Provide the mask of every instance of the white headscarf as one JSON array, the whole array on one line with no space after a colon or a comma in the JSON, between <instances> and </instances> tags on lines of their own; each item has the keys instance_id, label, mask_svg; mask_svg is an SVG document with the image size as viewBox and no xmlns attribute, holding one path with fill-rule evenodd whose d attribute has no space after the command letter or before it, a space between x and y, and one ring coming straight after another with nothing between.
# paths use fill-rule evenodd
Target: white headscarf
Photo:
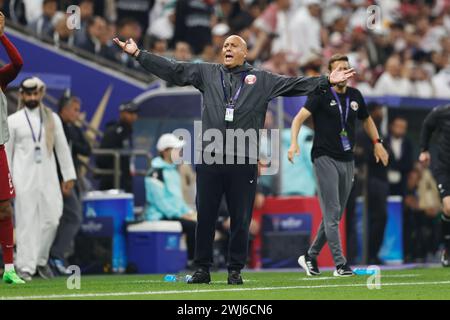
<instances>
[{"instance_id":1,"label":"white headscarf","mask_svg":"<svg viewBox=\"0 0 450 320\"><path fill-rule=\"evenodd\" d=\"M55 139L54 140L55 124L52 109L44 105L41 100L38 107L41 108L43 116L43 121L45 130L46 144L49 153L50 155L53 151ZM42 92L42 97L44 97L46 92L46 86L44 82L40 78L36 77L32 77L24 80L22 83L28 85L26 86L32 87L36 86L38 90ZM25 107L25 105L20 95L18 105L19 110Z\"/></svg>"}]
</instances>

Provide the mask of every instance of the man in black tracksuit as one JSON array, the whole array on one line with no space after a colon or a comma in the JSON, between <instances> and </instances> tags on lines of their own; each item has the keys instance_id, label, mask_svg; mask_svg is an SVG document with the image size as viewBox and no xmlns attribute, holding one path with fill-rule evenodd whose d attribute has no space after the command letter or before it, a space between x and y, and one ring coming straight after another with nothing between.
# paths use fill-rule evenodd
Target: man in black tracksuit
<instances>
[{"instance_id":1,"label":"man in black tracksuit","mask_svg":"<svg viewBox=\"0 0 450 320\"><path fill-rule=\"evenodd\" d=\"M387 176L387 168L381 164L376 162L376 159L370 154L373 148L373 144L369 137L365 132L361 131L357 136L357 140L362 151L361 157L363 162L367 164L367 182L366 180L367 192L368 230L368 263L371 265L380 265L384 263L378 257L384 238L385 229L387 220L387 199L389 195L389 184ZM373 120L377 128L379 128L383 119L382 106L376 103L372 103L368 105L369 113ZM389 158L392 159L392 154Z\"/></svg>"},{"instance_id":2,"label":"man in black tracksuit","mask_svg":"<svg viewBox=\"0 0 450 320\"><path fill-rule=\"evenodd\" d=\"M118 122L113 122L108 124L100 144L100 149L115 149L119 151L130 151L133 147L133 124L137 119L138 107L132 103L124 103L119 107L120 117ZM120 155L120 184L119 188L129 193L133 192L132 188L133 180L130 169L130 155ZM96 159L97 166L102 169L114 169L114 160L113 156L103 155L99 155ZM105 190L114 189L114 176L110 175L103 175L100 177L99 190Z\"/></svg>"},{"instance_id":3,"label":"man in black tracksuit","mask_svg":"<svg viewBox=\"0 0 450 320\"><path fill-rule=\"evenodd\" d=\"M428 165L431 159L429 151L430 142L433 132L437 132L439 136L437 146L437 156L434 161L434 173L438 186L439 191L443 202L442 229L445 247L441 257L442 266L446 267L450 266L449 256L450 252L450 104L447 105L439 106L433 109L427 116L424 121L421 134L421 153L418 159L423 163Z\"/></svg>"},{"instance_id":4,"label":"man in black tracksuit","mask_svg":"<svg viewBox=\"0 0 450 320\"><path fill-rule=\"evenodd\" d=\"M222 134L223 140L219 141L214 140L214 148L211 148L211 142L205 141L196 145L196 150L200 152L202 163L197 165L197 205L198 219L195 256L194 262L199 267L189 283L210 283L209 269L212 264L213 242L218 211L221 198L225 194L231 218L231 232L229 249L228 284L243 284L240 271L244 267L247 255L250 223L257 182L257 154L259 129L263 128L268 102L278 96L306 95L310 93L324 91L330 86L330 82L336 83L353 76L354 70L340 71L331 73L328 80L326 76L306 78L300 77L284 77L254 68L246 62L247 48L245 41L237 36L230 36L225 40L222 51L224 64L196 63L180 63L140 50L132 39L122 42L117 39L113 39L124 51L136 57L138 61L145 69L166 81L179 86L192 85L201 91L203 96L202 117L202 140L208 140L206 136L212 129ZM226 128L237 134L237 128L249 133L248 148L242 150L245 143L234 145L234 138L225 134ZM242 161L246 164L236 164L236 160Z\"/></svg>"}]
</instances>

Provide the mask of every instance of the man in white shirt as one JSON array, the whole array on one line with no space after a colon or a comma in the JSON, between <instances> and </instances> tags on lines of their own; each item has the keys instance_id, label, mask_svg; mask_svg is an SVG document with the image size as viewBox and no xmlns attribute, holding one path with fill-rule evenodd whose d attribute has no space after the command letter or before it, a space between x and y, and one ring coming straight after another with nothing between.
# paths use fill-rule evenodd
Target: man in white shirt
<instances>
[{"instance_id":1,"label":"man in white shirt","mask_svg":"<svg viewBox=\"0 0 450 320\"><path fill-rule=\"evenodd\" d=\"M286 39L290 44L288 48L291 53L296 57L300 65L306 63L313 55L322 52L321 39L321 25L320 21L321 11L321 1L317 0L305 0L304 3L305 6L295 12L290 23L287 35L289 35L291 39Z\"/></svg>"},{"instance_id":2,"label":"man in white shirt","mask_svg":"<svg viewBox=\"0 0 450 320\"><path fill-rule=\"evenodd\" d=\"M42 278L47 279L53 276L48 264L49 252L55 236L63 208L62 189L65 193L72 189L76 175L68 143L65 136L60 118L42 103L45 90L45 85L40 79L34 77L25 79L21 84L20 91L19 110L7 118L10 132L10 138L6 145L6 149L11 169L11 173L16 192L16 197L14 206L16 227L17 250L16 263L22 279L29 282L36 271ZM60 185L58 177L55 153L58 158L63 181Z\"/></svg>"},{"instance_id":3,"label":"man in white shirt","mask_svg":"<svg viewBox=\"0 0 450 320\"><path fill-rule=\"evenodd\" d=\"M402 75L402 68L400 58L395 55L390 57L387 61L385 65L385 70L376 83L375 88L375 94L381 96L386 95L403 96L407 96L411 95L411 84L410 80Z\"/></svg>"},{"instance_id":4,"label":"man in white shirt","mask_svg":"<svg viewBox=\"0 0 450 320\"><path fill-rule=\"evenodd\" d=\"M440 71L440 72L433 76L432 81L433 86L435 91L435 97L437 98L441 98L446 99L450 98L450 65L448 65L448 66Z\"/></svg>"}]
</instances>

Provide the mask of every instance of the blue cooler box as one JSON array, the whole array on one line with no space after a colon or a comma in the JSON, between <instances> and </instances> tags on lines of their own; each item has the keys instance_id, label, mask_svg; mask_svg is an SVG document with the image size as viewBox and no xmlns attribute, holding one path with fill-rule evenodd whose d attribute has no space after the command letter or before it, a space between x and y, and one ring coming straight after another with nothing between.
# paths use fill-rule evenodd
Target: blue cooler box
<instances>
[{"instance_id":1,"label":"blue cooler box","mask_svg":"<svg viewBox=\"0 0 450 320\"><path fill-rule=\"evenodd\" d=\"M83 198L83 210L85 218L112 217L113 221L113 237L112 260L112 266L113 272L125 272L127 265L126 240L126 221L134 221L134 211L133 213L134 199L133 194L121 192L116 190L111 190L109 191L96 191L88 192Z\"/></svg>"},{"instance_id":2,"label":"blue cooler box","mask_svg":"<svg viewBox=\"0 0 450 320\"><path fill-rule=\"evenodd\" d=\"M177 273L186 268L187 256L185 245L181 242L182 228L180 223L176 221L146 221L144 222L128 226L127 242L128 248L128 261L131 268L136 268L138 273Z\"/></svg>"}]
</instances>

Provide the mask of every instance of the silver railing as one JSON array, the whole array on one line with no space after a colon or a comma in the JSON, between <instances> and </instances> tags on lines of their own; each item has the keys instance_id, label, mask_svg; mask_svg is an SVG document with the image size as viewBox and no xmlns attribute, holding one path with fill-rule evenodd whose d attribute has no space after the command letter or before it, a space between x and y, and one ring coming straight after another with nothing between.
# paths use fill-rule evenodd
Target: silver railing
<instances>
[{"instance_id":1,"label":"silver railing","mask_svg":"<svg viewBox=\"0 0 450 320\"><path fill-rule=\"evenodd\" d=\"M130 150L110 149L100 149L96 148L92 150L92 156L108 156L112 157L113 165L113 169L108 169L98 168L97 166L85 163L83 163L87 170L94 175L99 176L113 176L114 186L115 190L120 188L121 166L121 156L130 156L130 164L133 165L136 160L136 158L141 157L145 158L147 160L147 164L146 169L142 169L134 170L134 174L140 176L145 176L150 168L150 164L152 157L151 153L146 150L134 149Z\"/></svg>"}]
</instances>

